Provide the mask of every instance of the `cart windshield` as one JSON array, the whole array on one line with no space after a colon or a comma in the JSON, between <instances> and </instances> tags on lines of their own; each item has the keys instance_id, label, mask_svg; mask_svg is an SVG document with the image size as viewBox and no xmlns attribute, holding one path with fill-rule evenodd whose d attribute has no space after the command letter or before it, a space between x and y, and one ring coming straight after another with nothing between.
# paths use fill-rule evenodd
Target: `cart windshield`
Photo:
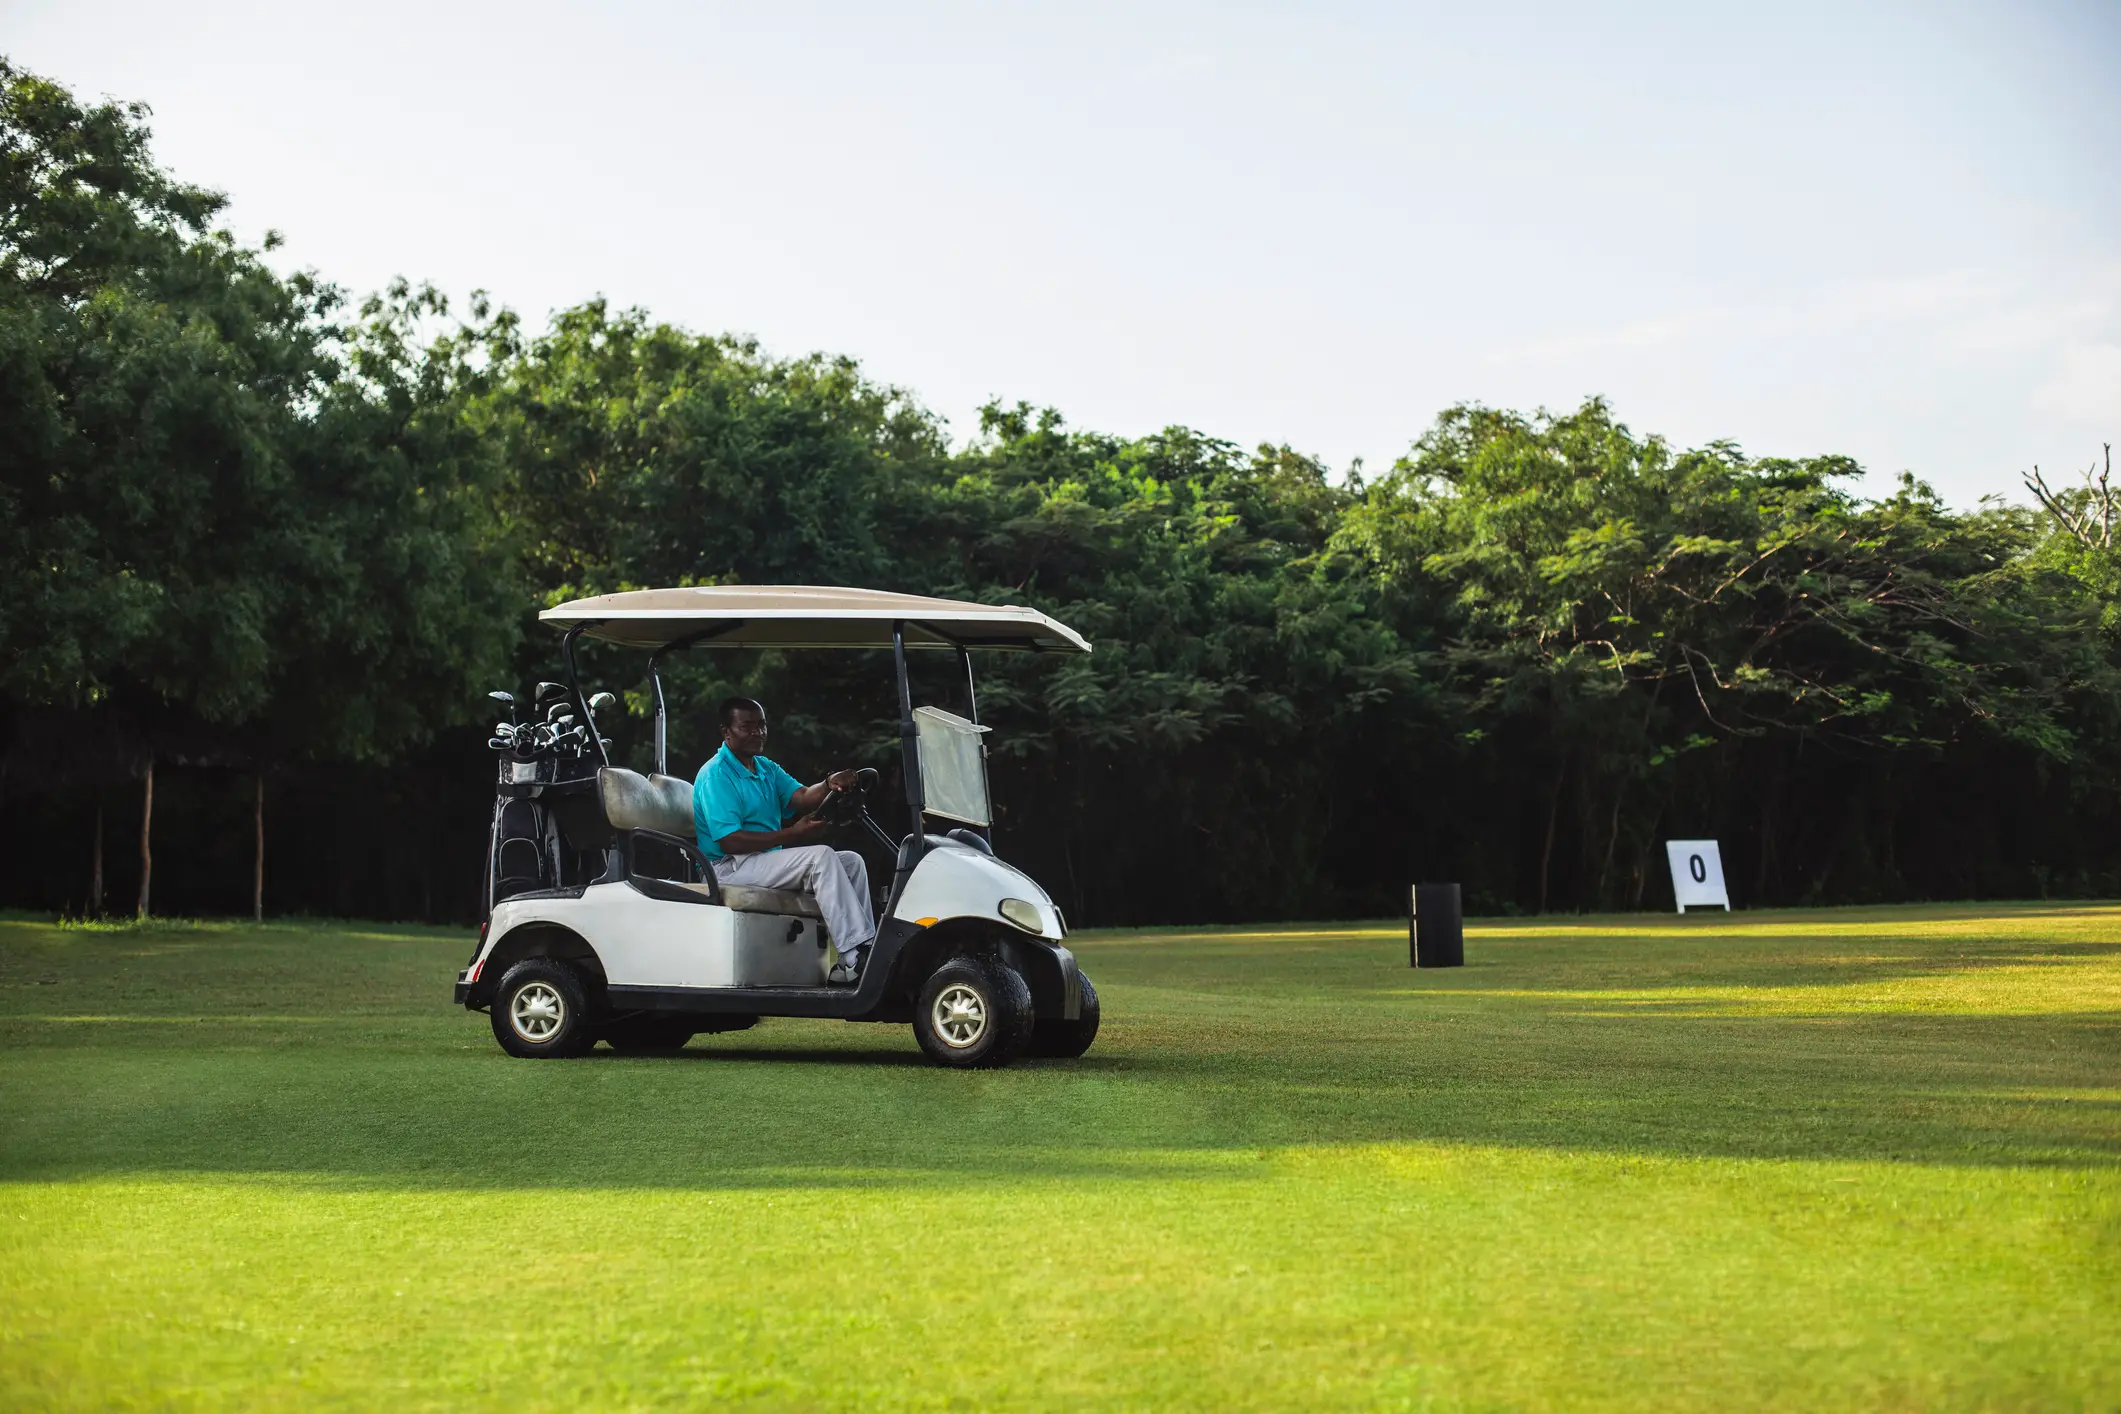
<instances>
[{"instance_id":1,"label":"cart windshield","mask_svg":"<svg viewBox=\"0 0 2121 1414\"><path fill-rule=\"evenodd\" d=\"M982 828L991 825L983 736L991 729L938 708L923 705L913 710L919 739L919 764L926 813Z\"/></svg>"}]
</instances>

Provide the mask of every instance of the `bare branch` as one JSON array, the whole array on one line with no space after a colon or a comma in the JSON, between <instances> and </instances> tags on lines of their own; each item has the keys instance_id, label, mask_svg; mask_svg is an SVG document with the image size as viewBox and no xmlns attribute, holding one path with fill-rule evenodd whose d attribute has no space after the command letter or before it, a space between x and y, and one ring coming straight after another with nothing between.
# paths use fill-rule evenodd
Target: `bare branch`
<instances>
[{"instance_id":1,"label":"bare branch","mask_svg":"<svg viewBox=\"0 0 2121 1414\"><path fill-rule=\"evenodd\" d=\"M2049 487L2037 465L2023 479L2026 486L2058 526L2072 537L2088 547L2111 548L2117 511L2116 492L2111 481L2111 443L2102 444L2103 462L2097 460L2084 472L2085 500L2081 507L2072 508L2061 494Z\"/></svg>"},{"instance_id":2,"label":"bare branch","mask_svg":"<svg viewBox=\"0 0 2121 1414\"><path fill-rule=\"evenodd\" d=\"M2104 465L2098 475L2095 493L2101 510L2101 546L2110 548L2112 541L2112 528L2114 516L2114 500L2110 489L2111 461L2111 443L2103 443Z\"/></svg>"},{"instance_id":3,"label":"bare branch","mask_svg":"<svg viewBox=\"0 0 2121 1414\"><path fill-rule=\"evenodd\" d=\"M2037 463L2031 472L2023 477L2024 483L2040 504L2060 526L2074 538L2089 542L2076 517L2047 485Z\"/></svg>"}]
</instances>

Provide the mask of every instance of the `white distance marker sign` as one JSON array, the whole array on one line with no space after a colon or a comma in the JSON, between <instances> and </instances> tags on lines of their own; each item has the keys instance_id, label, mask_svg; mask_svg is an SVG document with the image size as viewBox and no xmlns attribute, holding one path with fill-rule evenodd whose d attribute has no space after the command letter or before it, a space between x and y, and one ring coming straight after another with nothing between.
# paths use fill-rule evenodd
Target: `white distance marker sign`
<instances>
[{"instance_id":1,"label":"white distance marker sign","mask_svg":"<svg viewBox=\"0 0 2121 1414\"><path fill-rule=\"evenodd\" d=\"M1730 907L1717 840L1670 840L1666 845L1678 912L1683 914L1690 907L1720 906L1728 912Z\"/></svg>"}]
</instances>

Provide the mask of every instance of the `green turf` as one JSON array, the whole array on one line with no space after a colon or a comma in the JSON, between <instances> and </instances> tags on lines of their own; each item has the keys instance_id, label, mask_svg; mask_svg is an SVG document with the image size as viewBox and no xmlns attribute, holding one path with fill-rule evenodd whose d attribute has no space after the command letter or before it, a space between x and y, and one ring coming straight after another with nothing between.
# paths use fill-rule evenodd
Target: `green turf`
<instances>
[{"instance_id":1,"label":"green turf","mask_svg":"<svg viewBox=\"0 0 2121 1414\"><path fill-rule=\"evenodd\" d=\"M1080 935L1080 951L1106 1002L1105 1032L1087 1059L967 1075L928 1068L905 1029L777 1020L670 1058L515 1062L446 997L467 936L355 926L85 930L0 921L0 1408L817 1409L2121 1408L2121 908L2023 906L1473 924L1463 971L1409 972L1401 930L1377 927Z\"/></svg>"}]
</instances>

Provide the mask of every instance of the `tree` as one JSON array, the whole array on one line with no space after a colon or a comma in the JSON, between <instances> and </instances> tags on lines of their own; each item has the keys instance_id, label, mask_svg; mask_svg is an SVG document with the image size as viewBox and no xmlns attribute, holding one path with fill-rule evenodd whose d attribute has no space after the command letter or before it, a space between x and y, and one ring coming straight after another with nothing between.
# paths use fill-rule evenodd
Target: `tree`
<instances>
[{"instance_id":1,"label":"tree","mask_svg":"<svg viewBox=\"0 0 2121 1414\"><path fill-rule=\"evenodd\" d=\"M1073 428L1054 410L996 401L961 443L914 399L840 356L775 357L751 339L702 336L592 301L533 335L474 295L460 319L437 292L400 282L356 307L312 274L283 274L216 226L223 200L156 167L143 106L90 103L0 60L0 597L0 773L82 802L64 826L70 852L91 813L90 895L100 901L106 783L141 781L142 907L148 902L153 798L167 838L187 828L181 764L249 772L251 907L262 913L268 784L386 776L475 817L488 803L472 736L486 686L555 672L552 636L525 632L537 603L648 584L832 582L1039 606L1090 635L1093 657L986 662L980 676L1005 853L1054 885L1076 922L1235 919L1386 912L1415 878L1459 878L1475 909L1640 905L1664 834L1718 834L1742 899L1779 902L2121 888L2109 845L2121 806L2121 576L2106 476L2063 490L2029 478L2041 510L1949 507L1912 478L1875 500L1854 494L1846 458L1759 458L1723 442L1686 450L1632 432L1599 400L1560 414L1452 408L1382 478L1339 477L1291 446L1240 447L1182 426L1134 437ZM734 690L769 700L793 765L896 764L896 712L885 664L849 655L747 653L668 663L677 770L713 749L712 702ZM406 808L341 787L397 873L426 877ZM588 648L583 666L627 691L620 752L647 765L640 661ZM955 664L936 654L916 668L924 699L966 707ZM318 869L308 906L360 907L334 870Z\"/></svg>"},{"instance_id":2,"label":"tree","mask_svg":"<svg viewBox=\"0 0 2121 1414\"><path fill-rule=\"evenodd\" d=\"M334 296L306 277L283 279L210 225L223 198L171 180L151 163L142 105L81 105L56 85L0 61L0 415L14 432L0 450L0 690L19 708L58 714L89 736L91 719L104 719L147 773L157 752L210 753L213 732L266 709L272 557L257 551L283 532L275 514L288 472L283 450L295 412L329 377L318 323Z\"/></svg>"},{"instance_id":3,"label":"tree","mask_svg":"<svg viewBox=\"0 0 2121 1414\"><path fill-rule=\"evenodd\" d=\"M255 769L294 755L376 760L469 714L467 682L500 670L514 645L512 568L493 516L491 466L458 405L476 381L484 331L418 344L413 326L447 311L436 297L400 288L366 306L352 326L333 324L339 294L308 275L281 276L211 223L224 205L219 195L175 182L152 164L143 106L82 106L56 85L0 62L0 416L18 431L0 449L0 695L47 727L29 735L52 749L13 754L14 774L68 775L81 760L120 758L150 783L156 756ZM143 798L142 909L150 860L144 816Z\"/></svg>"},{"instance_id":4,"label":"tree","mask_svg":"<svg viewBox=\"0 0 2121 1414\"><path fill-rule=\"evenodd\" d=\"M2111 680L2082 614L2027 568L2038 535L2026 514L1997 507L1956 515L1912 479L1881 502L1863 503L1836 486L1856 469L1843 459L1751 460L1726 444L1678 454L1657 439L1637 439L1596 400L1571 414L1528 418L1471 407L1451 411L1349 518L1344 537L1425 612L1447 604L1452 641L1440 658L1480 739L1503 744L1506 759L1543 762L1534 901L1544 907L1566 800L1573 794L1581 849L1579 898L1612 903L1638 898L1657 824L1737 771L1751 778L1765 841L1795 757L1807 752L1867 767L1986 742L2064 765L2078 748L2068 721L2084 685ZM1614 865L1633 853L1632 888L1621 889Z\"/></svg>"}]
</instances>

